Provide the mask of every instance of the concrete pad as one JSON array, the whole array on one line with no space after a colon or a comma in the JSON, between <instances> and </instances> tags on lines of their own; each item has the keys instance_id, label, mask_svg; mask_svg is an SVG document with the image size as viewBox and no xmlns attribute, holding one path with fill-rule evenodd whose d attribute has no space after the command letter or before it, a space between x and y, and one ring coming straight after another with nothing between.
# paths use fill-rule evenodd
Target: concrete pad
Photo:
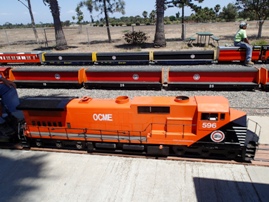
<instances>
[{"instance_id":1,"label":"concrete pad","mask_svg":"<svg viewBox=\"0 0 269 202\"><path fill-rule=\"evenodd\" d=\"M258 123L261 127L261 131L259 143L262 144L269 144L269 116L248 116L248 118ZM254 123L250 122L249 123L249 127L254 131L256 126L255 125Z\"/></svg>"},{"instance_id":2,"label":"concrete pad","mask_svg":"<svg viewBox=\"0 0 269 202\"><path fill-rule=\"evenodd\" d=\"M197 162L191 162L164 160L129 158L83 154L52 153L32 151L0 150L0 201L54 201L94 201L98 202L111 201L185 201L266 201L269 197L269 179L262 176L269 172L269 167L256 167L240 165L222 164L212 164Z\"/></svg>"},{"instance_id":3,"label":"concrete pad","mask_svg":"<svg viewBox=\"0 0 269 202\"><path fill-rule=\"evenodd\" d=\"M268 167L260 167L250 166L246 166L247 172L248 172L251 179L253 185L261 199L260 201L268 201L269 199L269 189L268 185L269 179L268 171Z\"/></svg>"}]
</instances>

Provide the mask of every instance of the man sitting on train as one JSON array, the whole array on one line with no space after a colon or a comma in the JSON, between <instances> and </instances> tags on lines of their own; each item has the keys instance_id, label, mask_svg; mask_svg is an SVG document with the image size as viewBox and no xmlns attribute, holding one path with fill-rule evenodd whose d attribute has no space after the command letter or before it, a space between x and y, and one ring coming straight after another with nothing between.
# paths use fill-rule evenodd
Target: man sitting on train
<instances>
[{"instance_id":1,"label":"man sitting on train","mask_svg":"<svg viewBox=\"0 0 269 202\"><path fill-rule=\"evenodd\" d=\"M255 64L251 61L252 57L252 46L250 44L249 40L248 40L246 31L247 27L247 23L243 21L243 22L240 23L239 28L239 29L235 35L234 40L234 46L240 47L241 48L245 48L246 50L246 54L245 65L250 66L248 65L253 65Z\"/></svg>"},{"instance_id":2,"label":"man sitting on train","mask_svg":"<svg viewBox=\"0 0 269 202\"><path fill-rule=\"evenodd\" d=\"M17 92L15 83L6 79L0 74L0 93L2 108L2 112L7 112L2 116L0 116L0 135L1 135L11 132L11 128L9 127L5 121L4 116L6 115L9 113L18 120L18 121L23 120L24 117L22 112L21 111L16 109L20 102L19 99Z\"/></svg>"}]
</instances>

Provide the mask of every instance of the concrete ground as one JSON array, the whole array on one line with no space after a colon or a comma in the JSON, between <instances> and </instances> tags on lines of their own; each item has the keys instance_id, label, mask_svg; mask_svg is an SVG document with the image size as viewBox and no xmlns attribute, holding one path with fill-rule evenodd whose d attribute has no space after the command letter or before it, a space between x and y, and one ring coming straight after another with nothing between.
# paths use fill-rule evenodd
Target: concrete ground
<instances>
[{"instance_id":1,"label":"concrete ground","mask_svg":"<svg viewBox=\"0 0 269 202\"><path fill-rule=\"evenodd\" d=\"M175 201L179 202L196 201L200 202L205 201L242 201L246 202L251 201L268 201L269 197L269 167L256 166L194 162L163 160L130 158L84 154L73 154L30 151L4 150L0 150L0 202L26 202L37 201L41 202L92 201L98 202L155 201ZM262 128L260 139L260 144L269 144L269 117L259 117L251 116L249 118L259 123ZM250 127L255 127L255 125L250 125Z\"/></svg>"},{"instance_id":2,"label":"concrete ground","mask_svg":"<svg viewBox=\"0 0 269 202\"><path fill-rule=\"evenodd\" d=\"M45 202L88 201L102 202L153 201L175 201L179 202L194 201L242 201L246 202L251 201L268 201L269 195L269 167L261 167L245 165L240 165L194 162L164 160L146 159L126 158L122 157L81 154L52 153L46 152L9 150L0 150L0 201L5 202L10 201L14 202L33 201Z\"/></svg>"},{"instance_id":3,"label":"concrete ground","mask_svg":"<svg viewBox=\"0 0 269 202\"><path fill-rule=\"evenodd\" d=\"M269 116L249 116L248 118L256 122L261 126L261 130L259 143L262 144L268 144L269 146ZM256 126L253 122L249 122L249 128L253 130L254 131Z\"/></svg>"}]
</instances>

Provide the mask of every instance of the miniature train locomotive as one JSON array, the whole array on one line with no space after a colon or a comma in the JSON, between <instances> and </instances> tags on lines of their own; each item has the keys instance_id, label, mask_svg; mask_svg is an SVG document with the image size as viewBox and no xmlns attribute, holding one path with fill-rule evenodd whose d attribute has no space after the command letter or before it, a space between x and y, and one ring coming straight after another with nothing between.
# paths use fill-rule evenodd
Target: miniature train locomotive
<instances>
[{"instance_id":1,"label":"miniature train locomotive","mask_svg":"<svg viewBox=\"0 0 269 202\"><path fill-rule=\"evenodd\" d=\"M20 125L18 135L23 147L41 147L70 148L84 150L91 152L97 151L118 152L156 156L166 156L170 155L209 158L216 158L233 159L245 161L251 161L254 157L259 138L255 131L253 132L247 128L247 117L245 112L230 108L228 100L220 96L198 96L188 97L184 96L172 97L137 97L130 99L126 96L120 96L115 99L96 99L88 97L77 98L71 97L29 97L22 100L18 108L23 111L25 118L25 123Z\"/></svg>"}]
</instances>

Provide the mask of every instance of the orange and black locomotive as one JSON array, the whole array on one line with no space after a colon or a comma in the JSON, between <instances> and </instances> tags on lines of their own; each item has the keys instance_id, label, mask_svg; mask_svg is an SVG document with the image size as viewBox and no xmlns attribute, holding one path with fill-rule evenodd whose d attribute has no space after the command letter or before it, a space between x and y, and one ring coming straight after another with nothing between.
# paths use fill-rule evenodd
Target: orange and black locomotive
<instances>
[{"instance_id":1,"label":"orange and black locomotive","mask_svg":"<svg viewBox=\"0 0 269 202\"><path fill-rule=\"evenodd\" d=\"M251 161L254 157L259 138L256 133L247 129L247 116L245 112L231 108L227 99L220 96L198 96L188 97L184 96L172 97L135 97L132 99L126 96L120 96L115 99L96 99L89 97L78 98L68 97L31 97L24 99L18 107L24 114L26 123L22 125L19 136L24 147L38 146L39 147L74 148L91 152L98 151L131 153L155 156L166 156L170 155L183 156L197 156L207 158L217 158L234 159L246 161Z\"/></svg>"}]
</instances>

